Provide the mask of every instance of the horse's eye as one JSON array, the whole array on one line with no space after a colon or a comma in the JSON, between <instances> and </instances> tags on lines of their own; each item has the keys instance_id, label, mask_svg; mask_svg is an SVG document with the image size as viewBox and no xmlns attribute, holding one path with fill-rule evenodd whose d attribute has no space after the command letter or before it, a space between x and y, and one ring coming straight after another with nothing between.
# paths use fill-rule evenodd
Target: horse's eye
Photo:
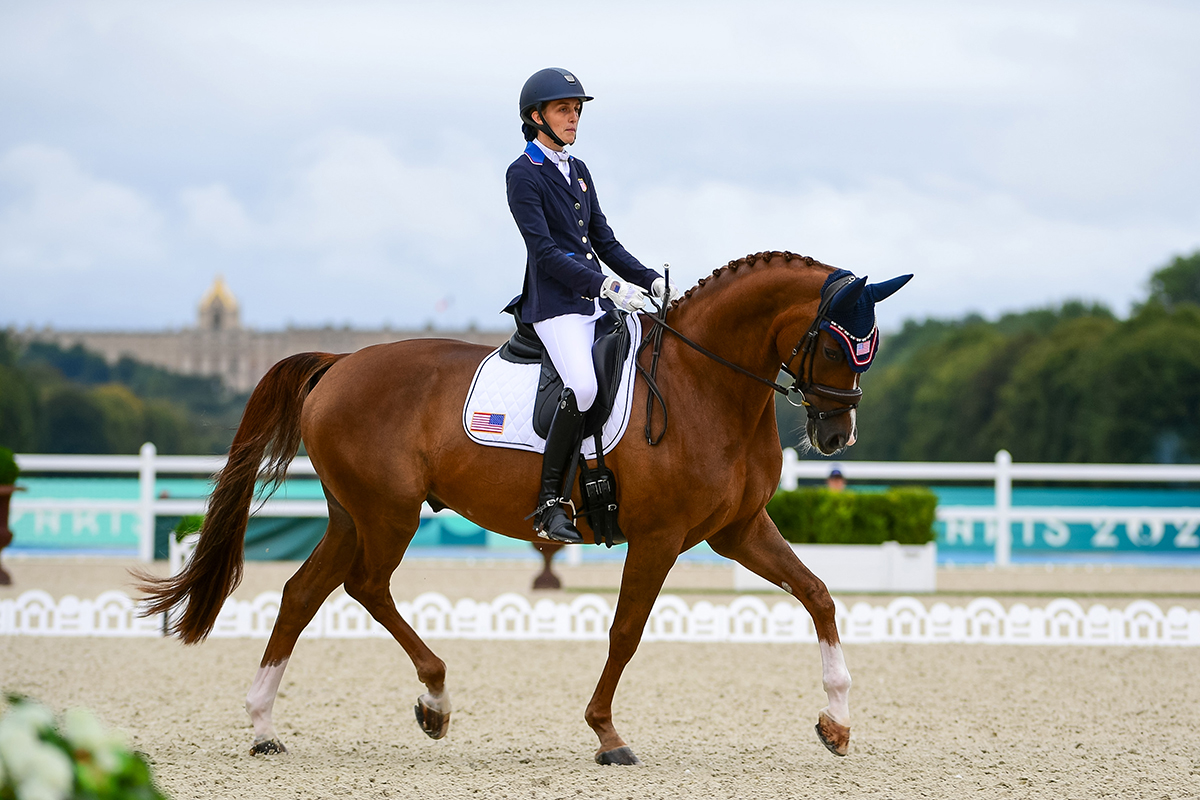
<instances>
[{"instance_id":1,"label":"horse's eye","mask_svg":"<svg viewBox=\"0 0 1200 800\"><path fill-rule=\"evenodd\" d=\"M826 346L824 348L824 354L826 358L832 361L839 361L841 358L841 353L839 349Z\"/></svg>"}]
</instances>

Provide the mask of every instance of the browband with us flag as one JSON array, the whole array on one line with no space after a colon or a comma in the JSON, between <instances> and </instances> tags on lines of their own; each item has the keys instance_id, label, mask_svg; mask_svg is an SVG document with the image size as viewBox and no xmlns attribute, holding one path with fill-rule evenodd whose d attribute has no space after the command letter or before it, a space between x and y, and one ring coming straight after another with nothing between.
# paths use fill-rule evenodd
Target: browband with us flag
<instances>
[{"instance_id":1,"label":"browband with us flag","mask_svg":"<svg viewBox=\"0 0 1200 800\"><path fill-rule=\"evenodd\" d=\"M638 347L638 370L648 384L646 435L648 444L657 445L665 435L667 424L667 410L665 400L656 384L656 371L664 332L669 331L690 347L717 362L771 388L782 395L794 406L804 408L809 419L822 420L846 413L856 408L862 395L862 388L847 390L816 383L813 379L816 344L821 330L828 330L845 352L852 370L860 374L868 369L877 351L879 336L875 322L874 305L894 293L912 278L912 274L900 276L877 284L868 284L866 275L860 279L847 270L834 270L822 286L818 311L809 328L780 368L794 380L788 387L764 378L707 350L667 324L666 317L669 304L669 278L667 292L657 314L649 315L654 326ZM818 411L806 398L807 393L841 404L830 411ZM651 422L654 402L662 407L664 420L661 432L654 437ZM653 345L651 367L646 371L640 364L640 354L649 345ZM791 368L798 355L801 360L797 369ZM799 402L792 401L792 395L799 395Z\"/></svg>"}]
</instances>

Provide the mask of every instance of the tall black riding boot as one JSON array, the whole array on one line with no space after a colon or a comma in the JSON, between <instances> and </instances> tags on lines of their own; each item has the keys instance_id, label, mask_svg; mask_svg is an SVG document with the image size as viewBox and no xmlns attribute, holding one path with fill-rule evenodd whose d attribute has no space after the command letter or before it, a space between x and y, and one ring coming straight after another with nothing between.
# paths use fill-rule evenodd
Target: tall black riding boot
<instances>
[{"instance_id":1,"label":"tall black riding boot","mask_svg":"<svg viewBox=\"0 0 1200 800\"><path fill-rule=\"evenodd\" d=\"M564 389L554 415L547 437L541 476L541 486L535 513L539 536L558 542L579 544L584 540L561 503L570 497L570 487L567 487L565 499L562 485L565 472L579 443L584 416L578 409L573 390Z\"/></svg>"}]
</instances>

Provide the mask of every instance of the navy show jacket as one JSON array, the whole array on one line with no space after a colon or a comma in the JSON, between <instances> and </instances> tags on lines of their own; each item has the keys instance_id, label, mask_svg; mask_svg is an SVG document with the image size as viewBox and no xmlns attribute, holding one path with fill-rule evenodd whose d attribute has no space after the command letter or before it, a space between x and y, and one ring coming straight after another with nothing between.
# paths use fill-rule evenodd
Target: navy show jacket
<instances>
[{"instance_id":1,"label":"navy show jacket","mask_svg":"<svg viewBox=\"0 0 1200 800\"><path fill-rule=\"evenodd\" d=\"M527 263L522 293L504 309L529 324L565 314L591 314L604 277L598 260L602 260L619 276L648 290L659 275L645 267L617 241L600 208L590 174L584 163L572 156L569 160L570 176L569 184L555 163L549 162L537 144L531 141L521 156L509 166L506 176L508 204L527 247ZM601 304L605 310L613 306L606 298Z\"/></svg>"}]
</instances>

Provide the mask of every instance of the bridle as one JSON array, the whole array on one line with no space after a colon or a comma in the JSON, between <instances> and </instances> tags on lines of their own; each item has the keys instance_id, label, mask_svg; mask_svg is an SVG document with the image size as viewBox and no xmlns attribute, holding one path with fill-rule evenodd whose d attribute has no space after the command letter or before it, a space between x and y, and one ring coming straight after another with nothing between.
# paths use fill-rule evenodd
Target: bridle
<instances>
[{"instance_id":1,"label":"bridle","mask_svg":"<svg viewBox=\"0 0 1200 800\"><path fill-rule=\"evenodd\" d=\"M666 323L666 315L670 300L669 295L663 299L655 314L648 315L655 327L644 337L637 351L637 369L649 386L645 432L648 443L655 446L666 433L667 413L666 403L656 383L656 374L664 331L670 331L685 344L709 358L770 388L784 397L793 407L804 407L809 420L824 420L855 410L862 396L861 387L848 390L817 383L813 378L817 344L822 324L829 320L829 313L836 296L858 278L852 275L845 275L822 288L818 311L808 329L794 347L789 357L779 368L793 379L790 385L784 386L775 381L764 378L708 350ZM664 420L662 431L655 437L652 432L651 420L655 401L662 407ZM809 394L841 404L831 410L823 411L816 409L807 398ZM640 357L643 350L653 344L650 369L641 367ZM794 371L791 366L798 356L800 361L799 367ZM670 287L668 267L666 284ZM792 399L793 394L799 397L798 403Z\"/></svg>"}]
</instances>

